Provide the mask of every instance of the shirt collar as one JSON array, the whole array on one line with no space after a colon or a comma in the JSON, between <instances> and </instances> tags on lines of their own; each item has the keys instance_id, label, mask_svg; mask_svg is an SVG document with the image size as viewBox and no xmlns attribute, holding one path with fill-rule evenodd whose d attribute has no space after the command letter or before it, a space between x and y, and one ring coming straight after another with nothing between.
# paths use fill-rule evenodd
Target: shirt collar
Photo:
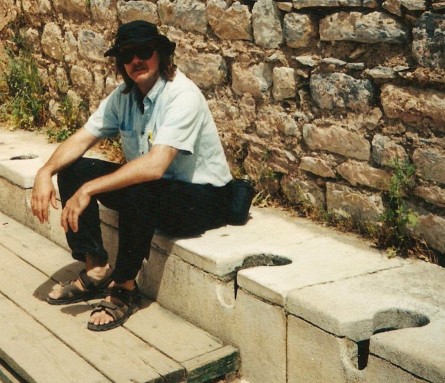
<instances>
[{"instance_id":1,"label":"shirt collar","mask_svg":"<svg viewBox=\"0 0 445 383\"><path fill-rule=\"evenodd\" d=\"M155 84L154 85L147 94L146 97L147 98L154 104L156 101L158 97L164 88L166 81L162 76L159 76L159 77Z\"/></svg>"},{"instance_id":2,"label":"shirt collar","mask_svg":"<svg viewBox=\"0 0 445 383\"><path fill-rule=\"evenodd\" d=\"M154 104L161 93L165 86L167 81L161 76L159 76L159 77L153 86L144 98L140 101L138 101L139 97L142 97L142 95L135 84L133 86L133 91L134 97L137 103L139 104L139 102L143 103L144 101L143 100L147 99L152 103Z\"/></svg>"}]
</instances>

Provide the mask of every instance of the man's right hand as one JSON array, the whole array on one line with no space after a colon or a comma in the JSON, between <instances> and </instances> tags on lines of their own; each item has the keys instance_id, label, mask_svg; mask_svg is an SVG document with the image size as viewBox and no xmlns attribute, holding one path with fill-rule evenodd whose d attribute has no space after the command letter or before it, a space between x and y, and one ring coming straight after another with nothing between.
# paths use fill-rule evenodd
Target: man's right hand
<instances>
[{"instance_id":1,"label":"man's right hand","mask_svg":"<svg viewBox=\"0 0 445 383\"><path fill-rule=\"evenodd\" d=\"M41 168L36 175L31 197L31 206L33 215L37 217L41 223L47 222L49 213L49 204L50 204L57 209L58 205L56 197L56 192L52 181L50 172L45 171L45 169Z\"/></svg>"}]
</instances>

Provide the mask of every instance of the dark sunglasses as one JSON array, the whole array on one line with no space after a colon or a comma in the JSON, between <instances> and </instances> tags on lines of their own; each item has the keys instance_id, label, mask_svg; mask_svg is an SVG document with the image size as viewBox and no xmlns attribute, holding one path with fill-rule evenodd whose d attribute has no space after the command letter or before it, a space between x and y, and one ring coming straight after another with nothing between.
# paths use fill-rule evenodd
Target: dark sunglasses
<instances>
[{"instance_id":1,"label":"dark sunglasses","mask_svg":"<svg viewBox=\"0 0 445 383\"><path fill-rule=\"evenodd\" d=\"M128 64L132 62L134 57L135 56L136 56L142 60L147 60L151 58L154 52L154 48L150 47L151 46L147 46L145 47L140 47L122 50L119 55L124 64Z\"/></svg>"}]
</instances>

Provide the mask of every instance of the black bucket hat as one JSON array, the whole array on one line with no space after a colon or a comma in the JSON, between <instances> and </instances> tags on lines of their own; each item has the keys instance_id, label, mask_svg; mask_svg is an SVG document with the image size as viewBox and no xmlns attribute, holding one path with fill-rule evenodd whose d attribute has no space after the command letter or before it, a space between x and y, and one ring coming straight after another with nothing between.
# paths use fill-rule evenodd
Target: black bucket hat
<instances>
[{"instance_id":1,"label":"black bucket hat","mask_svg":"<svg viewBox=\"0 0 445 383\"><path fill-rule=\"evenodd\" d=\"M104 56L119 56L120 47L127 44L139 44L151 41L156 42L156 48L162 53L169 55L173 54L176 44L170 41L166 36L159 34L156 25L143 20L135 20L121 25L118 29L115 41L113 47L105 52Z\"/></svg>"}]
</instances>

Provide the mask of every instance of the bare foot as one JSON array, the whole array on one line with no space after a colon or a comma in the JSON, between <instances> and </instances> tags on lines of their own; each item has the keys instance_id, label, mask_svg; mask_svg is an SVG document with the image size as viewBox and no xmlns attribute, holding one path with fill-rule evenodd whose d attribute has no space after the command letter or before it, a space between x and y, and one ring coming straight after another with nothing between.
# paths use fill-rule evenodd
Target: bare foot
<instances>
[{"instance_id":1,"label":"bare foot","mask_svg":"<svg viewBox=\"0 0 445 383\"><path fill-rule=\"evenodd\" d=\"M87 275L96 281L99 281L106 277L111 271L111 267L108 263L104 266L96 266L88 270L87 271ZM63 284L58 284L52 287L52 291L48 293L48 297L56 300L61 298L63 288ZM79 278L75 280L70 283L78 288L83 291L84 288Z\"/></svg>"},{"instance_id":2,"label":"bare foot","mask_svg":"<svg viewBox=\"0 0 445 383\"><path fill-rule=\"evenodd\" d=\"M92 313L90 317L89 322L95 325L103 325L108 324L114 321L113 317L107 314L105 310L100 310L102 311ZM116 286L121 287L126 290L132 291L135 287L134 280L124 282L123 284L117 284L114 282L111 283L109 287L113 287ZM107 296L103 299L107 302L111 302L118 306L121 306L123 302L116 298L111 296Z\"/></svg>"}]
</instances>

